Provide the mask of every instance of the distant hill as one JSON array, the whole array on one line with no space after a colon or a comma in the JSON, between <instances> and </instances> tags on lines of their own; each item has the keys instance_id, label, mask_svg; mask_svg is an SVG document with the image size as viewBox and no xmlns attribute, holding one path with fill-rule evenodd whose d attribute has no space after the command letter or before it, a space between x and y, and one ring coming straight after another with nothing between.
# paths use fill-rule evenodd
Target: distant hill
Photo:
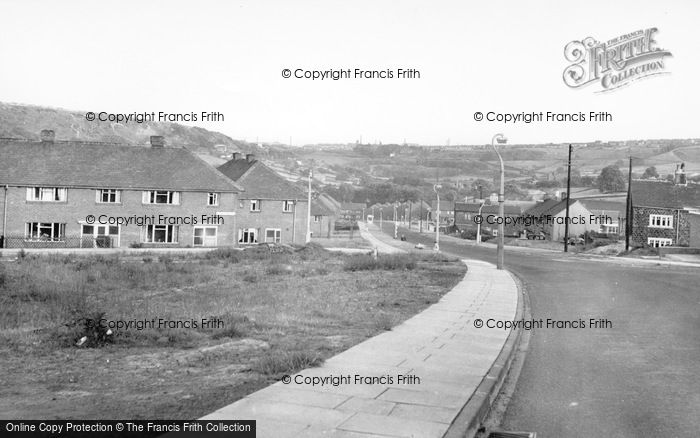
<instances>
[{"instance_id":1,"label":"distant hill","mask_svg":"<svg viewBox=\"0 0 700 438\"><path fill-rule=\"evenodd\" d=\"M84 113L55 108L5 103L0 102L0 138L21 138L31 140L39 140L41 129L50 129L55 131L57 140L70 140L93 141L139 145L147 145L151 135L165 136L166 145L183 146L199 154L217 157L234 152L251 153L265 157L265 150L252 143L233 139L223 134L196 127L185 126L176 123L156 122L132 123L124 124L111 122L87 121Z\"/></svg>"}]
</instances>

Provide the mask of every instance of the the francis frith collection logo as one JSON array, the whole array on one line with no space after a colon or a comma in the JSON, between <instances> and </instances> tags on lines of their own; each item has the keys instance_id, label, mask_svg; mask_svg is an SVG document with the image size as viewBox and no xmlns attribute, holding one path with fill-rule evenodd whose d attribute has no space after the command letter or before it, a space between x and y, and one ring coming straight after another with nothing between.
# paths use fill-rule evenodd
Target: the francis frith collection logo
<instances>
[{"instance_id":1,"label":"the francis frith collection logo","mask_svg":"<svg viewBox=\"0 0 700 438\"><path fill-rule=\"evenodd\" d=\"M596 92L607 92L628 85L632 82L647 77L667 73L664 58L672 56L671 52L657 46L655 36L658 28L651 28L622 35L605 42L598 41L591 37L570 42L565 47L565 57L571 64L564 70L563 79L566 85L572 88L578 88L593 84L599 84L601 89Z\"/></svg>"}]
</instances>

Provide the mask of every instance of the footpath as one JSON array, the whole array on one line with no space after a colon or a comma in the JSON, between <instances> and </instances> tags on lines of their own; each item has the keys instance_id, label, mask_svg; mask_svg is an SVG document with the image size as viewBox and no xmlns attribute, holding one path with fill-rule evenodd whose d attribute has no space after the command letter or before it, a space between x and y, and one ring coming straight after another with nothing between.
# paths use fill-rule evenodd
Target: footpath
<instances>
[{"instance_id":1,"label":"footpath","mask_svg":"<svg viewBox=\"0 0 700 438\"><path fill-rule=\"evenodd\" d=\"M322 366L303 370L202 418L206 420L236 419L241 420L256 419L258 437L417 437L472 436L496 395L504 378L517 341L515 332L483 326L489 321L511 321L520 317L521 309L518 287L508 271L499 271L491 264L474 260L464 260L468 267L466 277L437 303L391 330L369 339L327 360ZM398 250L376 238L366 229L362 229L363 236L381 253ZM410 244L400 242L404 248Z\"/></svg>"}]
</instances>

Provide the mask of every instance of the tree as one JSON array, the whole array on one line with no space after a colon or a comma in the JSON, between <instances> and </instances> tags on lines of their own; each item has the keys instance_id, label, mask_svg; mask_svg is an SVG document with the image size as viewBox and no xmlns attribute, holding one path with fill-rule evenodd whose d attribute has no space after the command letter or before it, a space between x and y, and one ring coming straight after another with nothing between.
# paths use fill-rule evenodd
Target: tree
<instances>
[{"instance_id":1,"label":"tree","mask_svg":"<svg viewBox=\"0 0 700 438\"><path fill-rule=\"evenodd\" d=\"M658 178L660 176L659 175L654 165L645 170L641 178L644 179Z\"/></svg>"},{"instance_id":2,"label":"tree","mask_svg":"<svg viewBox=\"0 0 700 438\"><path fill-rule=\"evenodd\" d=\"M616 165L611 165L602 169L601 173L598 177L597 182L598 189L602 192L606 193L609 192L617 192L624 191L626 187L624 176L620 170Z\"/></svg>"}]
</instances>

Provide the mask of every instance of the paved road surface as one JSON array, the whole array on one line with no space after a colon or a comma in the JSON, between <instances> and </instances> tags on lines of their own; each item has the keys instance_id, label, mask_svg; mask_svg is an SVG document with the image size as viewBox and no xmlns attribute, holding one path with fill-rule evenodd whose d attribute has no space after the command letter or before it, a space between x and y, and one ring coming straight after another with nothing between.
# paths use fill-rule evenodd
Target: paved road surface
<instances>
[{"instance_id":1,"label":"paved road surface","mask_svg":"<svg viewBox=\"0 0 700 438\"><path fill-rule=\"evenodd\" d=\"M593 261L562 253L510 252L506 249L506 268L517 274L524 282L530 297L533 318L569 321L582 319L588 324L590 318L607 318L613 328L589 329L534 329L523 368L502 426L511 430L536 431L539 438L586 437L695 437L700 434L700 269L696 267L636 266ZM462 256L495 262L495 250L441 240L441 250ZM431 249L434 236L420 235L403 230L411 243L421 242Z\"/></svg>"}]
</instances>

